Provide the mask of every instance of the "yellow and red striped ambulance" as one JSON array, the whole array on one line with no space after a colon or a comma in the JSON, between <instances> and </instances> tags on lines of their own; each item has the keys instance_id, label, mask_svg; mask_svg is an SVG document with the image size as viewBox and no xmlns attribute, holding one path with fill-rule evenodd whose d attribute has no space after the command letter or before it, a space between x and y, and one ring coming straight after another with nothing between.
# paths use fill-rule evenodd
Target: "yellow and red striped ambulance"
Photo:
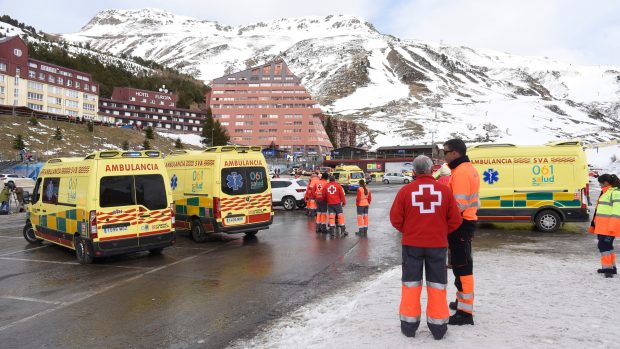
<instances>
[{"instance_id":1,"label":"yellow and red striped ambulance","mask_svg":"<svg viewBox=\"0 0 620 349\"><path fill-rule=\"evenodd\" d=\"M175 244L174 221L171 192L163 160L160 151L100 151L83 158L57 158L48 160L41 170L31 198L23 234L28 242L35 243L46 241L74 249L79 262L83 264L90 263L97 257L147 250L154 254L160 254L164 248Z\"/></svg>"},{"instance_id":2,"label":"yellow and red striped ambulance","mask_svg":"<svg viewBox=\"0 0 620 349\"><path fill-rule=\"evenodd\" d=\"M182 150L171 153L165 160L173 195L177 230L190 230L192 238L198 242L206 241L208 233L244 233L249 236L253 236L260 230L269 228L273 219L271 196L271 188L265 159L259 146L220 146L209 148L203 151L190 151Z\"/></svg>"}]
</instances>

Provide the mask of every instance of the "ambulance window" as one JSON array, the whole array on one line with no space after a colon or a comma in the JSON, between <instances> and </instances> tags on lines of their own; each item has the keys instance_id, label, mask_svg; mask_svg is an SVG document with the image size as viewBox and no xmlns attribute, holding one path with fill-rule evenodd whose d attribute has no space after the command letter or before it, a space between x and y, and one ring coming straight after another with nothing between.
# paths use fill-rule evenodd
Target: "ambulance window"
<instances>
[{"instance_id":1,"label":"ambulance window","mask_svg":"<svg viewBox=\"0 0 620 349\"><path fill-rule=\"evenodd\" d=\"M248 190L248 194L255 194L264 192L267 188L267 176L264 167L248 167L246 169L247 177L249 180Z\"/></svg>"},{"instance_id":2,"label":"ambulance window","mask_svg":"<svg viewBox=\"0 0 620 349\"><path fill-rule=\"evenodd\" d=\"M135 205L133 191L133 176L110 176L101 178L99 198L101 207L107 207L124 206Z\"/></svg>"},{"instance_id":3,"label":"ambulance window","mask_svg":"<svg viewBox=\"0 0 620 349\"><path fill-rule=\"evenodd\" d=\"M333 172L332 174L336 180L339 179L340 175L341 174L337 172Z\"/></svg>"},{"instance_id":4,"label":"ambulance window","mask_svg":"<svg viewBox=\"0 0 620 349\"><path fill-rule=\"evenodd\" d=\"M39 200L40 190L42 179L43 178L39 178L36 183L35 187L32 194L31 202L34 204L38 202Z\"/></svg>"},{"instance_id":5,"label":"ambulance window","mask_svg":"<svg viewBox=\"0 0 620 349\"><path fill-rule=\"evenodd\" d=\"M351 179L363 179L364 177L363 178L363 173L356 172L352 172L351 175Z\"/></svg>"},{"instance_id":6,"label":"ambulance window","mask_svg":"<svg viewBox=\"0 0 620 349\"><path fill-rule=\"evenodd\" d=\"M264 167L235 167L233 168L226 168L222 169L222 190L225 194L232 195L241 195L263 193L267 188L267 176Z\"/></svg>"},{"instance_id":7,"label":"ambulance window","mask_svg":"<svg viewBox=\"0 0 620 349\"><path fill-rule=\"evenodd\" d=\"M165 189L164 179L161 175L155 174L153 175L139 175L135 176L136 201L138 205L142 205L151 210L155 210L167 208L167 197Z\"/></svg>"},{"instance_id":8,"label":"ambulance window","mask_svg":"<svg viewBox=\"0 0 620 349\"><path fill-rule=\"evenodd\" d=\"M45 178L43 182L43 198L42 202L49 204L58 204L58 195L60 178Z\"/></svg>"}]
</instances>

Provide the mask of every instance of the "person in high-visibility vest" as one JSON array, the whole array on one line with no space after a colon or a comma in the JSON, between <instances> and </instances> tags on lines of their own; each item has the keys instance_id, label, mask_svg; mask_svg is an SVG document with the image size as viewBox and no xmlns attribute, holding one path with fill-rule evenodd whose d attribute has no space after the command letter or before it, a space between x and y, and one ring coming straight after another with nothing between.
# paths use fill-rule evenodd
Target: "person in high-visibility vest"
<instances>
[{"instance_id":1,"label":"person in high-visibility vest","mask_svg":"<svg viewBox=\"0 0 620 349\"><path fill-rule=\"evenodd\" d=\"M316 215L317 206L316 201L314 197L314 189L316 185L319 181L318 173L313 173L307 186L304 198L306 202L307 215L310 217L315 217Z\"/></svg>"},{"instance_id":2,"label":"person in high-visibility vest","mask_svg":"<svg viewBox=\"0 0 620 349\"><path fill-rule=\"evenodd\" d=\"M449 236L461 225L462 218L455 199L451 191L447 186L440 184L431 176L432 162L428 157L422 155L414 158L413 165L417 178L400 189L392 205L390 212L390 222L402 235L402 294L400 308L401 332L408 337L414 337L421 321L421 309L420 298L422 290L422 275L426 274L426 287L428 299L426 314L427 325L435 339L441 339L446 334L450 314L446 298L447 278L446 256Z\"/></svg>"},{"instance_id":3,"label":"person in high-visibility vest","mask_svg":"<svg viewBox=\"0 0 620 349\"><path fill-rule=\"evenodd\" d=\"M465 143L460 139L451 139L443 144L444 157L451 171L449 186L455 198L463 220L458 229L449 236L449 244L452 270L455 277L455 285L457 289L457 300L450 303L450 308L457 311L450 318L449 325L474 325L473 316L474 294L474 281L473 270L472 241L476 227L477 219L477 212L479 205L479 198L480 178L477 171L472 164L466 154L467 149Z\"/></svg>"},{"instance_id":4,"label":"person in high-visibility vest","mask_svg":"<svg viewBox=\"0 0 620 349\"><path fill-rule=\"evenodd\" d=\"M344 236L348 235L345 224L345 219L343 211L343 208L346 204L346 199L344 190L340 184L336 181L333 175L329 177L329 182L323 189L323 193L328 207L329 217L329 231L331 235L335 235L338 231L340 235Z\"/></svg>"},{"instance_id":5,"label":"person in high-visibility vest","mask_svg":"<svg viewBox=\"0 0 620 349\"><path fill-rule=\"evenodd\" d=\"M326 199L323 193L323 189L327 184L328 175L325 171L321 176L321 178L316 184L314 188L314 198L317 204L317 212L315 221L316 223L316 233L327 233L327 204Z\"/></svg>"},{"instance_id":6,"label":"person in high-visibility vest","mask_svg":"<svg viewBox=\"0 0 620 349\"><path fill-rule=\"evenodd\" d=\"M368 212L369 206L372 200L372 195L369 189L368 189L364 180L359 180L359 187L357 191L356 204L357 210L357 214L358 232L355 233L358 235L363 235L367 234L368 226Z\"/></svg>"},{"instance_id":7,"label":"person in high-visibility vest","mask_svg":"<svg viewBox=\"0 0 620 349\"><path fill-rule=\"evenodd\" d=\"M590 228L588 230L590 233L597 234L598 243L598 247L600 254L601 268L597 271L604 274L606 278L611 278L617 273L616 260L616 255L614 251L613 244L615 237L620 237L620 179L614 174L604 174L598 177L598 181L601 186L601 192Z\"/></svg>"}]
</instances>

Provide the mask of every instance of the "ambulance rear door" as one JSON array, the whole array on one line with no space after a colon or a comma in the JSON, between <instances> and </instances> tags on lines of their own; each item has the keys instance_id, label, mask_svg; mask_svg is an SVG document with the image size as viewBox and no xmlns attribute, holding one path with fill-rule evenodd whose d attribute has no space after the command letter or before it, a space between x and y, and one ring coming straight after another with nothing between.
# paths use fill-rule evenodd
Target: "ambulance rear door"
<instances>
[{"instance_id":1,"label":"ambulance rear door","mask_svg":"<svg viewBox=\"0 0 620 349\"><path fill-rule=\"evenodd\" d=\"M221 183L220 190L221 192L219 201L222 225L226 227L270 221L271 215L271 193L266 171L264 166L249 166L245 167L221 167Z\"/></svg>"}]
</instances>

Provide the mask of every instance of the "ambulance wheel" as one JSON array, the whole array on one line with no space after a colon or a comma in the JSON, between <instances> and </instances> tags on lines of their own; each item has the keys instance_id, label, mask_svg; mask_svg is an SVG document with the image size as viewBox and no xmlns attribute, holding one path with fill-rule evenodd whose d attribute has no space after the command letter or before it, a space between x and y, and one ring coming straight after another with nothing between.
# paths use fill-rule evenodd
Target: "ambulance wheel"
<instances>
[{"instance_id":1,"label":"ambulance wheel","mask_svg":"<svg viewBox=\"0 0 620 349\"><path fill-rule=\"evenodd\" d=\"M75 248L76 254L77 259L80 264L88 264L92 263L94 259L92 255L89 251L89 248L87 243L81 237L77 236L74 239Z\"/></svg>"},{"instance_id":2,"label":"ambulance wheel","mask_svg":"<svg viewBox=\"0 0 620 349\"><path fill-rule=\"evenodd\" d=\"M161 255L164 249L164 247L160 247L158 248L150 249L149 252L152 255Z\"/></svg>"},{"instance_id":3,"label":"ambulance wheel","mask_svg":"<svg viewBox=\"0 0 620 349\"><path fill-rule=\"evenodd\" d=\"M552 232L557 230L561 225L561 218L558 213L552 210L544 210L537 214L534 221L537 228L540 232Z\"/></svg>"},{"instance_id":4,"label":"ambulance wheel","mask_svg":"<svg viewBox=\"0 0 620 349\"><path fill-rule=\"evenodd\" d=\"M389 180L385 179L383 179L383 183L385 184L389 184Z\"/></svg>"},{"instance_id":5,"label":"ambulance wheel","mask_svg":"<svg viewBox=\"0 0 620 349\"><path fill-rule=\"evenodd\" d=\"M26 240L30 243L33 244L40 243L43 241L36 237L34 230L31 223L29 222L28 222L23 229L23 235Z\"/></svg>"},{"instance_id":6,"label":"ambulance wheel","mask_svg":"<svg viewBox=\"0 0 620 349\"><path fill-rule=\"evenodd\" d=\"M296 207L296 201L294 197L291 196L287 196L282 199L282 204L285 210L290 211L295 209Z\"/></svg>"},{"instance_id":7,"label":"ambulance wheel","mask_svg":"<svg viewBox=\"0 0 620 349\"><path fill-rule=\"evenodd\" d=\"M206 241L208 237L203 226L200 221L196 219L196 220L192 221L191 235L193 240L197 242L201 243Z\"/></svg>"}]
</instances>

